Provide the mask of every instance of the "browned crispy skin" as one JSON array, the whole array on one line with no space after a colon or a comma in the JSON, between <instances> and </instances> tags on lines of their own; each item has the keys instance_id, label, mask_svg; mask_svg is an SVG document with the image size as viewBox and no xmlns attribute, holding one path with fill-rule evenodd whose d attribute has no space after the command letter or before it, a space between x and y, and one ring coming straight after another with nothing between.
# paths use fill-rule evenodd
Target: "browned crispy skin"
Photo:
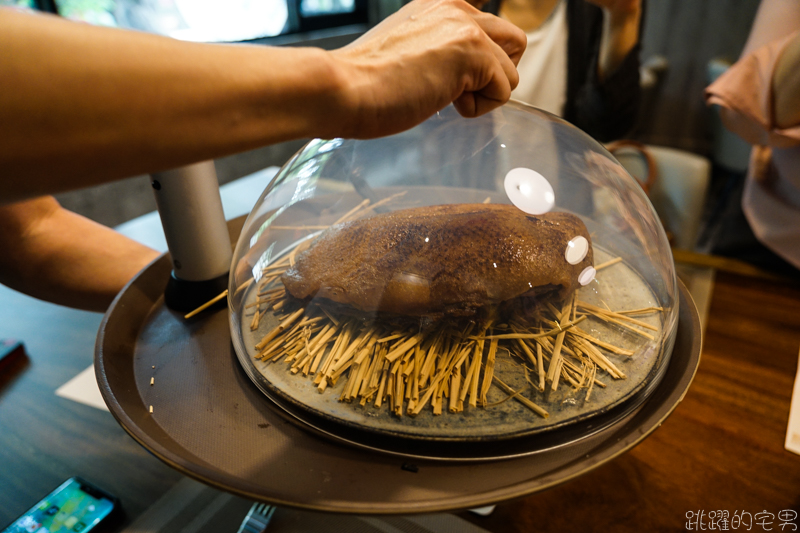
<instances>
[{"instance_id":1,"label":"browned crispy skin","mask_svg":"<svg viewBox=\"0 0 800 533\"><path fill-rule=\"evenodd\" d=\"M579 273L593 262L591 247L586 257L577 265L570 265L564 257L568 242L578 235L590 240L587 229L579 218L571 214L554 212L539 216L528 215L511 205L489 204L453 204L400 210L334 226L324 232L281 278L286 288L295 298L323 297L365 311L377 311L408 315L470 315L478 308L547 290L556 290L562 297L577 288Z\"/></svg>"}]
</instances>

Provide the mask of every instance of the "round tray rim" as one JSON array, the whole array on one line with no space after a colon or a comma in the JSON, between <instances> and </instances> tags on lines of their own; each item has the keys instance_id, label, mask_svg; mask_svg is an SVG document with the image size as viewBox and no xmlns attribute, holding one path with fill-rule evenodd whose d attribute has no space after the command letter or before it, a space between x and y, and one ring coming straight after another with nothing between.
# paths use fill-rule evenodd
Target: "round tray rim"
<instances>
[{"instance_id":1,"label":"round tray rim","mask_svg":"<svg viewBox=\"0 0 800 533\"><path fill-rule=\"evenodd\" d=\"M674 410L686 394L699 365L702 337L698 313L686 287L679 282L680 315L678 331L682 343L676 342L675 349L686 350L685 356L680 358L671 357L670 365L676 365L682 358L684 362L673 389L664 390L666 380L660 384L642 408L620 427L615 427L597 453L585 458L577 458L545 476L494 489L469 498L454 497L412 504L388 501L379 503L333 500L309 502L300 502L274 496L266 497L253 483L237 478L194 456L180 453L158 439L167 435L157 435L158 427L149 433L135 423L130 414L125 411L109 381L109 361L107 355L116 341L107 336L120 308L133 306L163 305L163 298L154 303L142 295L130 290L143 274L139 273L117 297L102 320L97 339L95 354L95 367L98 384L111 413L127 433L160 460L184 474L214 487L251 499L285 506L319 511L367 514L393 514L448 511L489 505L531 494L571 480L612 460L637 445L659 427ZM144 270L154 269L168 274L169 262L165 254ZM466 463L463 468L479 469L493 468L497 461ZM127 324L128 334L135 337L138 324ZM367 466L377 456L366 454L364 460ZM322 439L317 439L325 447L338 445ZM523 461L531 458L508 459L508 461ZM622 434L615 442L609 442Z\"/></svg>"}]
</instances>

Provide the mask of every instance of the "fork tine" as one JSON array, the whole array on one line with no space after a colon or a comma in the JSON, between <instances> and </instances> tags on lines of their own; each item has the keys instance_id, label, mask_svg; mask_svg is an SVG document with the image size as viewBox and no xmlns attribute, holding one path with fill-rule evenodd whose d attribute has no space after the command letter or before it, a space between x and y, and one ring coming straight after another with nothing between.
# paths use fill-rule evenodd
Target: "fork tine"
<instances>
[{"instance_id":1,"label":"fork tine","mask_svg":"<svg viewBox=\"0 0 800 533\"><path fill-rule=\"evenodd\" d=\"M263 503L254 503L249 510L237 533L263 533L268 526L275 509L273 506Z\"/></svg>"}]
</instances>

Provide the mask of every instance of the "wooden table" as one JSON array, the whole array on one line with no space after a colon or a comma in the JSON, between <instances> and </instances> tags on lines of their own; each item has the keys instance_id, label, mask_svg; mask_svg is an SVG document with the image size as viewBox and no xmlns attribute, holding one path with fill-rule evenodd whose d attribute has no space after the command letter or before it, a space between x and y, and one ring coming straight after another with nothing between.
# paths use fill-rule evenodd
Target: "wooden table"
<instances>
[{"instance_id":1,"label":"wooden table","mask_svg":"<svg viewBox=\"0 0 800 533\"><path fill-rule=\"evenodd\" d=\"M35 300L0 286L0 338L14 338L24 341L29 358L0 373L0 528L4 527L68 477L79 475L120 497L128 516L134 517L143 512L183 476L153 457L127 435L108 412L56 396L54 391L93 363L94 342L102 315L70 309Z\"/></svg>"},{"instance_id":2,"label":"wooden table","mask_svg":"<svg viewBox=\"0 0 800 533\"><path fill-rule=\"evenodd\" d=\"M710 511L747 511L753 515L764 510L775 514L771 528L780 531L779 511L800 508L800 457L783 449L790 400L800 345L800 288L768 281L720 273L716 277L700 369L687 396L661 428L631 452L574 481L518 501L502 504L487 518L463 512L459 515L484 528L495 532L564 531L685 531L687 512L705 511L705 526ZM80 474L120 496L130 521L142 513L183 477L143 450L116 423L108 413L55 396L54 390L92 363L94 339L101 316L97 314L75 311L33 300L0 287L0 337L14 337L25 341L30 357L28 364L0 375L0 526L4 526L68 476ZM753 524L753 532L766 529Z\"/></svg>"},{"instance_id":3,"label":"wooden table","mask_svg":"<svg viewBox=\"0 0 800 533\"><path fill-rule=\"evenodd\" d=\"M699 370L684 400L662 426L631 452L575 481L522 500L501 505L487 518L462 515L482 527L496 532L599 531L615 532L670 531L686 530L687 512L705 512L705 527L709 528L708 512L727 511L732 519L736 510L754 515L765 510L776 515L771 526L752 525L754 531L781 530L777 516L782 509L800 511L800 457L783 449L800 344L800 288L746 277L717 273ZM794 522L800 530L800 515ZM788 524L782 531L793 531Z\"/></svg>"}]
</instances>

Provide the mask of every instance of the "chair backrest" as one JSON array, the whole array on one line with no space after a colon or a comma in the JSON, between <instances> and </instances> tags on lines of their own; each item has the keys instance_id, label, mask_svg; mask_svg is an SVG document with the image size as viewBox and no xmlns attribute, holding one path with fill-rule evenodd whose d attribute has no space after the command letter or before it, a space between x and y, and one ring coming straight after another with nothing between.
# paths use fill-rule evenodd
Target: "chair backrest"
<instances>
[{"instance_id":1,"label":"chair backrest","mask_svg":"<svg viewBox=\"0 0 800 533\"><path fill-rule=\"evenodd\" d=\"M674 245L678 248L693 250L697 239L710 179L710 162L704 157L688 152L670 148L648 145L644 147L655 161L658 175L649 192L649 196L667 231L674 235ZM636 149L623 147L615 151L615 156L631 175L643 182L647 179L647 162Z\"/></svg>"}]
</instances>

